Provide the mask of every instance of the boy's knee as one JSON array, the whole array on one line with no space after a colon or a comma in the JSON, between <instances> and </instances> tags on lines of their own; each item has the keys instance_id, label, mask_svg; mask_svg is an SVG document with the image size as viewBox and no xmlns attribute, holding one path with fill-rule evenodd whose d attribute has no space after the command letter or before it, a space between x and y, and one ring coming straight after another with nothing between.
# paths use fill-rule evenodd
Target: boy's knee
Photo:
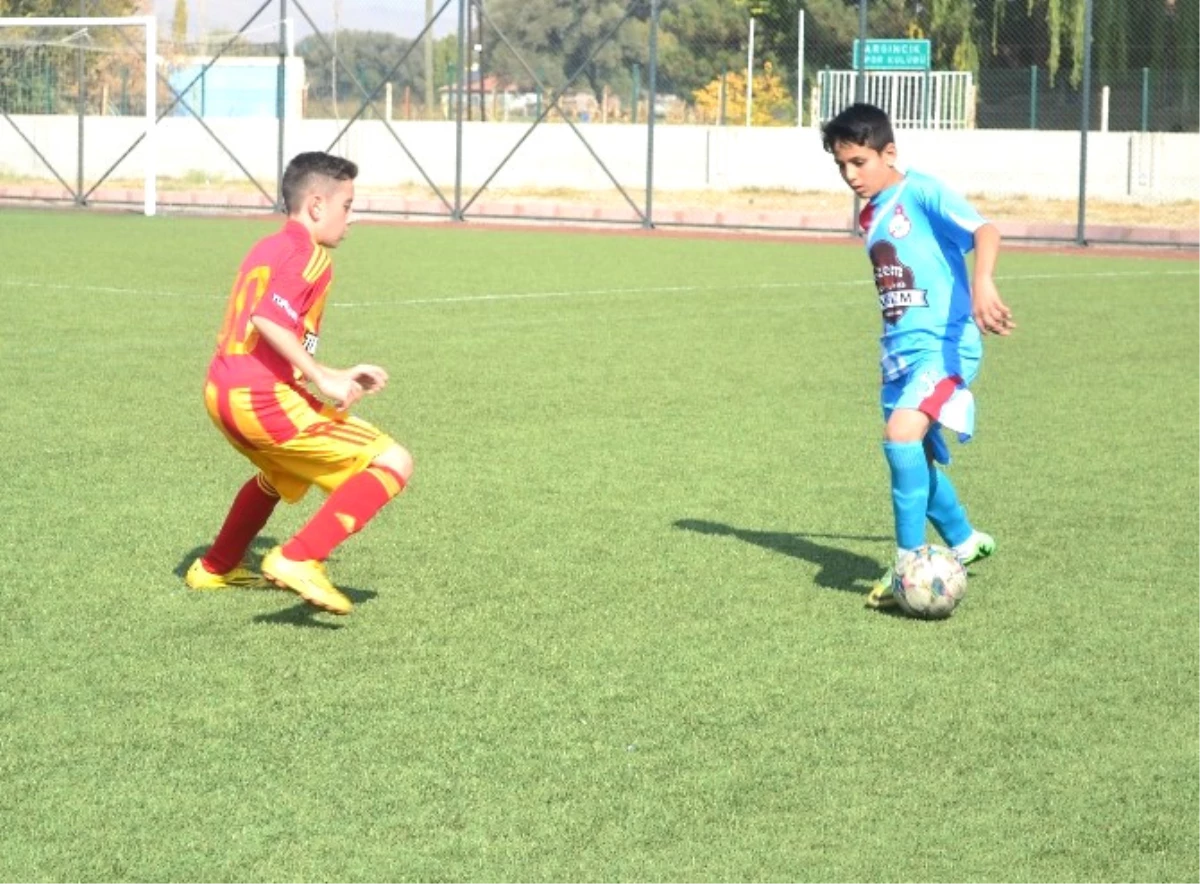
<instances>
[{"instance_id":1,"label":"boy's knee","mask_svg":"<svg viewBox=\"0 0 1200 884\"><path fill-rule=\"evenodd\" d=\"M884 434L885 441L893 443L902 443L921 442L930 429L932 422L928 416L917 409L896 409L886 422Z\"/></svg>"},{"instance_id":2,"label":"boy's knee","mask_svg":"<svg viewBox=\"0 0 1200 884\"><path fill-rule=\"evenodd\" d=\"M388 469L396 474L407 484L410 480L414 467L413 457L402 445L394 444L373 459L372 464Z\"/></svg>"}]
</instances>

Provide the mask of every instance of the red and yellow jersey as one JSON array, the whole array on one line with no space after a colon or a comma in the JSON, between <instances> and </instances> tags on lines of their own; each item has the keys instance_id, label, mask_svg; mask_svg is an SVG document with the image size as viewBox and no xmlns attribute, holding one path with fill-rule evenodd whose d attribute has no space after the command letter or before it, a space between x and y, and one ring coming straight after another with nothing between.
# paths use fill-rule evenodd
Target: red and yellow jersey
<instances>
[{"instance_id":1,"label":"red and yellow jersey","mask_svg":"<svg viewBox=\"0 0 1200 884\"><path fill-rule=\"evenodd\" d=\"M332 276L331 256L326 249L314 243L307 229L298 222L289 220L280 231L259 241L243 261L233 287L208 374L209 381L224 389L238 387L269 388L280 382L294 384L298 380L290 363L260 337L251 320L255 316L260 316L292 331L310 353L315 353L319 337L320 324Z\"/></svg>"}]
</instances>

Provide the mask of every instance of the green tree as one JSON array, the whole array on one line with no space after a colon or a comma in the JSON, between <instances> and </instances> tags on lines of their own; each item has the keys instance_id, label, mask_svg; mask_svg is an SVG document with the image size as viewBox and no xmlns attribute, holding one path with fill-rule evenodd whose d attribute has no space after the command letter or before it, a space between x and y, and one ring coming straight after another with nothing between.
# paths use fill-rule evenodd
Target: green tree
<instances>
[{"instance_id":1,"label":"green tree","mask_svg":"<svg viewBox=\"0 0 1200 884\"><path fill-rule=\"evenodd\" d=\"M410 87L413 94L422 96L424 87L423 59L420 52L409 50L413 41L385 32L348 30L338 32L337 54L341 61L335 68L331 47L314 35L305 38L296 45L296 52L304 59L309 81L309 98L320 103L332 99L334 79L336 75L338 98L348 100L356 108L364 96L353 83L356 78L370 94L382 85L394 66L404 58L398 70L390 75L394 87ZM272 43L264 54L275 54L278 50Z\"/></svg>"}]
</instances>

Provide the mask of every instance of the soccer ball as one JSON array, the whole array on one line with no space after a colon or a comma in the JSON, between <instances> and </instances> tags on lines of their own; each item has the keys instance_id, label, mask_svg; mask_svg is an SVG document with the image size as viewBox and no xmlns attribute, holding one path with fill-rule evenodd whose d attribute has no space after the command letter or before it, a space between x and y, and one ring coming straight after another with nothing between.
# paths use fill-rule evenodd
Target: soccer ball
<instances>
[{"instance_id":1,"label":"soccer ball","mask_svg":"<svg viewBox=\"0 0 1200 884\"><path fill-rule=\"evenodd\" d=\"M933 545L926 545L902 557L894 570L892 590L899 607L911 616L927 619L941 619L949 617L966 592L967 584L966 570L952 551L944 547Z\"/></svg>"}]
</instances>

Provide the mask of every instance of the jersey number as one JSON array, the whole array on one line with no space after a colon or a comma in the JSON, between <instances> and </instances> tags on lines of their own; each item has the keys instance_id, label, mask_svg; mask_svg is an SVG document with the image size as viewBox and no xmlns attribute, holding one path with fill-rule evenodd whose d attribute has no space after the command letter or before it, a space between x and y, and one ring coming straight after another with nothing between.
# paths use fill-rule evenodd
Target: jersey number
<instances>
[{"instance_id":1,"label":"jersey number","mask_svg":"<svg viewBox=\"0 0 1200 884\"><path fill-rule=\"evenodd\" d=\"M221 331L218 338L218 352L227 355L240 355L249 352L257 338L257 332L251 321L253 311L266 292L270 275L270 267L260 266L240 274L235 282Z\"/></svg>"}]
</instances>

